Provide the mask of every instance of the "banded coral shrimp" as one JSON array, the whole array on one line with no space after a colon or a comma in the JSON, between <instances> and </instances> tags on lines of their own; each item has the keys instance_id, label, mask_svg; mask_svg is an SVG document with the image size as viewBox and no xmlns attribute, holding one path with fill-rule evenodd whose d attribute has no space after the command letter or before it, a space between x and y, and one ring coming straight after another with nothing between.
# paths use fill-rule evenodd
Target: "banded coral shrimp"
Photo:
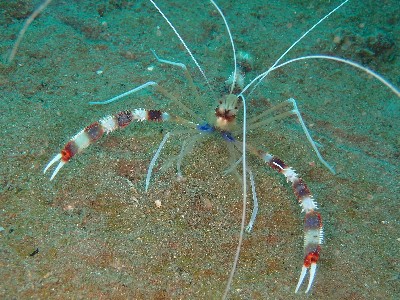
<instances>
[{"instance_id":1,"label":"banded coral shrimp","mask_svg":"<svg viewBox=\"0 0 400 300\"><path fill-rule=\"evenodd\" d=\"M284 210L280 210L280 212L275 214L274 219L280 221L275 225L277 226L276 230L274 234L268 236L268 240L272 246L272 244L279 245L280 250L274 253L273 250L267 249L270 248L267 244L265 252L257 247L255 247L258 242L257 241L263 240L259 235L257 239L255 231L249 239L246 249L242 255L244 255L244 260L241 260L238 271L239 273L242 267L244 268L243 272L246 270L248 264L249 264L257 258L257 265L259 262L257 256L264 257L260 259L262 260L267 259L268 263L268 271L264 270L263 272L259 267L257 274L256 279L258 280L264 275L271 280L269 285L271 289L277 293L276 295L282 295L283 291L278 292L279 288L283 286L283 290L289 286L290 292L287 293L290 294L293 292L292 288L294 279L291 278L289 283L281 284L278 282L284 282L289 280L284 277L289 275L288 272L294 276L291 276L296 278L297 274L292 274L294 269L298 268L296 263L292 262L296 254L292 254L296 252L298 256L301 251L293 251L293 249L287 249L290 247L283 245L282 241L292 240L289 235L286 234L289 232L295 232L297 227L301 227L300 222L297 222L298 215L297 206L291 211L289 212ZM172 288L168 285L168 279L182 286L191 287L193 283L188 281L198 278L200 280L205 277L215 278L220 278L222 281L221 275L213 277L214 273L213 274L215 266L213 265L209 268L200 268L199 272L203 271L203 273L192 273L190 272L192 264L195 269L196 261L194 258L192 262L193 255L189 252L193 251L197 254L197 250L201 251L201 246L199 242L192 251L193 241L188 243L192 245L189 249L184 246L178 244L183 242L177 236L168 238L168 234L164 228L164 232L155 232L154 235L163 241L162 245L156 242L153 244L160 246L164 245L168 245L169 251L164 250L159 254L167 256L163 262L167 262L165 263L172 268L163 272L159 272L158 274L168 275L172 277L164 276L167 278L163 281L163 286L167 286L166 291L167 295L176 295L177 291ZM189 165L186 167L186 171L183 172L184 176L188 178L185 184L189 184L189 180L193 180L197 182L201 186L201 180L195 180L200 177L203 181L203 177L206 174L197 175L197 172L190 172L190 169L192 169L192 166L198 164L202 161L212 160L212 164L217 163L218 167L214 168L219 171L226 169L229 164L218 164L219 161L222 157L212 145L210 148L209 143L206 148L205 146L201 147L199 145L199 149L197 153L195 151L195 162L187 161L185 159L185 163ZM258 177L266 176L268 183L257 183L257 188L260 199L262 194L271 194L271 192L274 194L278 194L278 196L272 196L275 198L280 200L272 200L271 207L273 202L275 206L276 205L281 205L286 206L293 201L293 196L289 189L283 188L284 193L283 193L276 187L272 189L266 187L271 185L271 182L279 182L278 186L283 185L282 180L277 180L277 174L271 174L271 176L266 175L260 175L270 171L267 171L263 169L259 169L256 165L251 167L255 169L254 172L258 171L258 175L256 176L256 180L262 180ZM103 161L107 159L102 159L102 161L98 162L94 160L91 161L95 166L90 167L84 163L85 167L83 167L86 171L90 170L89 174L94 177L89 180L85 181L85 184L92 182L92 184L90 184L84 188L87 192L91 188L92 190L94 186L93 183L95 183L97 188L102 189L106 181L115 181L115 179L111 180L109 176L106 171L109 165ZM227 223L231 223L230 226L235 222L236 225L238 223L238 219L236 218L231 219L229 222L225 221L223 219L219 219L219 221L213 220L209 215L206 218L207 221L211 218L211 222L215 228L209 229L214 236L209 236L207 237L214 242L206 245L209 247L215 244L215 239L215 235L222 239L222 236L218 236L217 229L222 228L224 235L227 233L233 236L235 231L232 229L227 229ZM120 149L124 147L130 150L135 150L146 151L150 144L146 144L146 137L138 139L132 139L127 142L123 145L118 144L113 146L111 141L108 145L105 141L103 145L107 148L116 149L114 148ZM180 207L178 214L178 210L179 206L175 206L176 210L170 211L170 215L163 220L165 221L169 219L173 222L175 221L176 223L181 224L185 222L182 217L182 221L180 218L172 217L172 214L175 213L186 218L191 218L192 220L187 222L191 222L191 229L193 230L192 234L198 233L198 224L193 224L199 216L192 217L189 213L183 214L182 211L184 209L190 212L190 207L183 207L185 208ZM235 279L234 288L232 293L236 293L239 295L257 295L257 288L251 293L249 291L249 285L247 285L246 278L253 278L245 276L247 275L242 275L238 273ZM218 182L217 186L224 186L225 189L229 191L229 196L227 200L238 199L240 198L240 192L235 196L235 185L237 187L237 183L234 178L230 178L230 181L234 182L234 184L230 184L226 177L222 179L215 179L219 181ZM300 151L302 154L290 152L290 150L287 150L288 156L293 159L286 158L282 155L279 155L286 161L299 161L304 163L308 160L303 161L301 157L303 154L306 155L305 153L310 152L308 144L304 142L303 148L304 146L305 150L299 149L294 152ZM211 198L212 204L213 205L217 206L217 204L218 200L223 201L227 194L218 194L217 189L212 187L212 182L206 183L211 186L203 189L202 193L207 193L208 188L211 192L208 198ZM155 251L153 255L147 256L143 253L141 254L145 257L147 257L150 262L147 266L150 266L150 268L154 274L157 284L159 279L158 279L157 272L157 268L160 268L160 264L157 265L158 267L153 266L154 261L157 261L157 251ZM79 186L76 181L74 173L71 175L65 174L69 171L62 169L63 173L56 176L63 176L61 180L59 180L63 182L72 180L72 183L65 182L66 185L71 186ZM168 205L177 205L171 203L172 199L177 200L181 200L182 195L177 195L174 197L168 198L171 196L165 195L163 198L163 207L168 207ZM118 228L122 229L123 226L133 226L129 224L133 221L126 216L120 217L121 225L114 225ZM107 205L99 199L102 197L101 194L97 194L97 195L94 202L98 202L94 205L99 209L107 209ZM224 211L224 207L218 206L218 210L220 213L224 213L229 216L229 213L238 212L238 206L230 207L232 208ZM213 259L216 264L216 260L219 260L217 255L209 250L202 249L206 251L206 256L203 256L203 260L205 257L206 259L210 257L211 262ZM267 223L260 220L260 215L256 224L257 228L261 228L265 225L266 228L273 231L273 225L267 225ZM283 260L282 264L288 266L290 267L285 267L285 273L279 262L281 261L275 262L276 258L283 250L285 252L284 256L287 258L282 258L279 256L279 260ZM171 180L169 176L173 177L171 172L167 177L163 176L162 178L157 180L157 183L153 182L153 187L163 181L167 182ZM207 295L204 290L202 295L214 296L221 292L216 288L211 290ZM69 193L67 192L66 194L77 200L77 194L83 195L78 191L72 191ZM158 195L154 191L149 196L150 199L156 199L162 196L162 192L159 192ZM128 268L132 271L134 267L131 268L126 266L127 262L134 262L127 258L123 264L122 268L123 272ZM124 174L131 179L134 179L134 175L130 173L125 171L119 170L119 174ZM117 103L117 110L112 108L106 110L108 111L115 111L120 110L121 105L125 106L126 102L122 103ZM200 205L199 203L195 203L194 207L200 206L200 209L206 210L208 205L202 205L202 200L200 200ZM140 228L129 229L132 230L138 230L138 232L142 232L148 229L148 225L144 225ZM174 256L180 256L182 260L183 256L187 258L191 257L188 261L184 262L181 260L179 263ZM96 155L98 158L101 157L94 153L92 153L97 151L95 150L90 150L85 153L86 157L93 155ZM169 232L178 232L185 235L188 229L187 226L182 226L184 230L182 231L178 231L174 230ZM223 244L221 249L229 249L230 254L233 250L233 246L229 246ZM317 175L313 175L318 177L321 176L321 181L326 182L327 177L323 177L321 170ZM240 288L235 289L235 285L239 283L243 277L245 285L241 285ZM225 266L227 269L230 264L231 256L227 255L229 258L226 262L224 257ZM187 193L191 192L195 197L199 197L198 192L194 191L194 192L189 189L185 191ZM207 167L211 165L204 165L200 168L203 173L207 172ZM149 242L149 240L145 241L145 245L149 247L151 252L153 246L148 244L154 241ZM174 55L167 55L163 52L160 56L164 58L169 57L174 57ZM299 136L301 136L300 140L296 140L299 144L304 137L301 135L301 131L298 131ZM97 119L90 115L90 119L88 116L88 124L95 119ZM248 272L251 274L255 269L253 264L253 268L248 267ZM298 234L294 234L295 238L292 239L293 241L297 239L301 234L299 231ZM154 132L154 128L146 126L146 130ZM207 226L206 221L196 221L201 223L202 226ZM273 288L271 286L274 281L278 281L277 286ZM114 193L118 193L109 191L103 194L103 196L108 195ZM273 133L268 136L273 139L278 136ZM142 276L147 276L152 277L147 272L143 272ZM167 153L174 152L167 148L163 150ZM282 274L281 278L276 276L280 271L285 274ZM309 155L310 161L315 159L314 155ZM185 193L176 186L178 185L173 186L178 190L183 192L176 194L181 194ZM154 146L150 148L155 150L157 147L158 140ZM173 71L173 76L179 76L177 71ZM113 262L114 266L117 265L116 269L118 269L118 264L114 259ZM318 198L320 202L325 201L320 195ZM82 123L79 119L79 124L76 128L82 127ZM124 133L120 133L124 136L128 135L131 133L126 133L126 129ZM160 224L162 223L157 222L157 217L154 219L150 220ZM129 104L129 107L140 107L136 105ZM167 80L165 84L169 86L172 83L167 83L171 80ZM231 238L233 239L229 242L233 245L235 238ZM279 73L280 76L284 77L286 73ZM298 243L297 250L301 249L300 243ZM314 177L313 181L317 181L317 183L313 183L318 185L318 180ZM207 244L203 239L200 239L201 243ZM271 144L266 143L266 147L275 147L269 145ZM107 149L107 151L104 155L108 155L110 149ZM282 194L286 193L288 194L287 199ZM133 252L126 252L128 257ZM250 137L254 140L255 136L251 136L251 133L249 133ZM140 221L149 221L148 219L144 218ZM213 176L213 172L209 172L212 174L207 173L207 175ZM267 258L272 255L273 259L269 260ZM277 153L280 151L275 151L271 150L272 153ZM264 282L260 283L259 282L260 286L265 284L265 280ZM163 35L168 29L163 29ZM143 147L140 149L132 149L136 147ZM116 248L115 251L118 252L121 248ZM221 289L221 283L216 285ZM250 240L254 238L256 239L252 243ZM121 255L115 255L119 257L119 261L121 259ZM109 94L114 96L115 91ZM81 169L81 166L77 166L76 169ZM141 199L140 203L141 202L145 202L145 199ZM321 280L320 275L316 280ZM258 292L260 293L261 286L259 287ZM74 206L79 205L76 201ZM135 216L136 220L141 217ZM173 60L181 61L181 59L175 59ZM203 217L208 214L205 214L200 215ZM295 168L302 168L296 165ZM328 177L329 180L335 180L329 177ZM165 11L166 7L163 7L163 11ZM170 71L168 67L164 69ZM282 219L278 215L283 215ZM172 241L176 241L175 246ZM296 242L290 243L292 246ZM67 119L62 126L64 127ZM214 215L215 210L211 211ZM226 79L222 79L220 81L222 82ZM210 107L213 107L213 104L210 104ZM137 258L139 255L133 255ZM102 263L107 265L106 261ZM67 167L71 168L72 164ZM101 174L97 175L100 170ZM108 139L112 139L112 137L108 137ZM120 164L117 168L121 168ZM166 189L162 190L160 190L166 192ZM268 191L264 193L260 191ZM159 217L159 218L163 219L163 216ZM158 55L161 52L158 50ZM71 203L75 202L73 200L72 199ZM135 246L140 247L140 244ZM185 256L180 254L185 253ZM139 267L138 269L145 270ZM204 270L209 270L206 273ZM143 282L146 282L145 279L142 277L144 280ZM174 18L174 25L176 22ZM160 47L153 47L157 49ZM156 68L159 67L157 63ZM143 101L142 98L138 100ZM281 148L285 146L280 145ZM134 287L136 285L131 283ZM184 293L183 290L179 292ZM290 224L293 222L295 225ZM314 290L318 293L317 289ZM209 68L205 68L206 71ZM212 99L212 103L213 101L216 99ZM104 113L103 109L101 113ZM68 125L70 131L70 125ZM136 132L133 129L132 132ZM64 137L58 137L61 139ZM326 140L325 142L322 144L326 144ZM257 163L255 160L253 163ZM150 201L147 198L146 201ZM265 202L264 205L268 205ZM128 218L130 222L127 222ZM161 238L162 235L165 238ZM273 272L271 273L267 273L265 272ZM168 15L171 19L173 18ZM229 74L230 69L227 73ZM318 171L313 170L317 173ZM182 251L175 250L179 249ZM187 65L191 64L189 62ZM178 151L180 149L178 146ZM331 161L333 159L328 159ZM311 189L314 191L316 189ZM201 274L204 276L199 276ZM304 110L301 111L304 113ZM131 153L128 154L131 156ZM311 185L309 182L308 181L309 185ZM110 184L113 186L113 183ZM318 120L318 116L316 119ZM217 143L217 145L219 144L221 143ZM93 145L91 148L93 149ZM109 184L111 182L107 182ZM278 203L282 202L282 204ZM141 239L143 240L143 236ZM247 255L245 254L247 251ZM208 279L204 279L205 281ZM324 293L322 293L322 291L320 295ZM137 126L134 127L138 128ZM327 170L322 171L324 172ZM223 30L220 31L223 32ZM73 121L76 122L76 120ZM295 163L292 164L295 165ZM118 201L115 202L118 203ZM278 242L275 241L278 240ZM153 259L153 261L150 260ZM223 275L226 276L226 274ZM271 292L271 290L268 291ZM299 36L295 37L296 38ZM202 77L197 77L200 78ZM287 151L282 151L285 152ZM335 186L330 186L333 187ZM142 222L137 222L140 223ZM192 294L195 295L197 294ZM308 110L307 111L308 114Z\"/></svg>"}]
</instances>

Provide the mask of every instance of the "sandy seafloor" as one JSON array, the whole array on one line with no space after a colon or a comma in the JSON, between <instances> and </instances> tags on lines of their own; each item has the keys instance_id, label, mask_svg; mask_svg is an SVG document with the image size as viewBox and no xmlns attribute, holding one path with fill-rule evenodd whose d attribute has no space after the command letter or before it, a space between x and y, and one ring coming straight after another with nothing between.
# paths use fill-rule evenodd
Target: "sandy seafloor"
<instances>
[{"instance_id":1,"label":"sandy seafloor","mask_svg":"<svg viewBox=\"0 0 400 300\"><path fill-rule=\"evenodd\" d=\"M20 1L0 2L0 53L4 54L0 68L1 155L0 177L0 299L221 299L236 249L241 213L241 186L235 175L222 175L231 163L223 140L216 136L205 139L183 162L183 180L177 180L175 166L161 173L160 166L179 153L181 144L187 136L172 137L167 143L153 176L149 192L143 191L147 166L166 131L176 132L182 128L177 124L133 124L104 138L68 163L51 182L42 172L44 167L69 139L84 127L104 116L124 109L155 108L189 118L182 110L149 89L107 106L89 106L87 102L107 99L150 80L155 80L205 119L212 112L233 67L231 50L223 23L211 4L206 1L156 1L174 24L205 71L213 94L165 21L148 1L53 1L27 31L13 63L7 65L4 60L26 18L39 1ZM333 62L309 61L293 64L275 72L248 99L248 116L252 117L290 97L294 97L323 155L338 170L335 176L320 164L295 119L291 118L248 132L248 143L270 151L295 168L308 184L320 206L325 228L325 239L313 289L309 294L294 294L303 259L303 217L290 186L283 177L255 158L247 157L256 181L260 210L253 232L245 235L244 243L229 299L400 299L399 131L400 99L376 80L352 68ZM400 3L396 0L378 1L350 1L321 25L288 54L287 59L310 54L330 54L355 60L377 71L395 85L400 87ZM340 1L255 1L218 1L231 27L237 49L249 52L254 58L253 71L246 75L247 82L272 64L293 41ZM188 84L180 70L156 62L149 48L155 49L162 58L186 63L203 98L196 102L189 95ZM161 208L156 207L155 200L161 200Z\"/></svg>"}]
</instances>

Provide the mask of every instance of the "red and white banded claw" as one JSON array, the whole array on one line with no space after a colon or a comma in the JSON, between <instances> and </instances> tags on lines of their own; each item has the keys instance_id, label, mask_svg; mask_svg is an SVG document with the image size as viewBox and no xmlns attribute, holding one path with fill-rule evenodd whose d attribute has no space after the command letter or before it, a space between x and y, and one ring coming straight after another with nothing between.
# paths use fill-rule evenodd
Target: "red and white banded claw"
<instances>
[{"instance_id":1,"label":"red and white banded claw","mask_svg":"<svg viewBox=\"0 0 400 300\"><path fill-rule=\"evenodd\" d=\"M121 111L113 115L109 115L93 123L86 127L77 134L66 144L59 154L58 154L44 167L44 173L55 163L59 161L59 163L51 175L50 180L54 178L62 167L73 157L77 154L81 152L91 144L94 143L104 135L119 129L125 128L127 126L133 121L141 122L143 121L162 122L170 119L170 115L168 113L157 110L147 110L140 108L138 109Z\"/></svg>"}]
</instances>

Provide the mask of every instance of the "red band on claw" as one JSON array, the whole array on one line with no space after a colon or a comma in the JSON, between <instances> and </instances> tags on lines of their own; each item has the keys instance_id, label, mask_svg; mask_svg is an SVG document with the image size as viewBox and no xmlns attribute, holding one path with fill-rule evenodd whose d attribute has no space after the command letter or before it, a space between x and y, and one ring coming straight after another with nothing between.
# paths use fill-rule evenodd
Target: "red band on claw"
<instances>
[{"instance_id":1,"label":"red band on claw","mask_svg":"<svg viewBox=\"0 0 400 300\"><path fill-rule=\"evenodd\" d=\"M307 269L308 268L310 267L312 263L317 263L317 262L319 258L319 253L321 249L320 245L319 247L318 245L317 248L315 251L308 253L305 257L304 261L304 265Z\"/></svg>"}]
</instances>

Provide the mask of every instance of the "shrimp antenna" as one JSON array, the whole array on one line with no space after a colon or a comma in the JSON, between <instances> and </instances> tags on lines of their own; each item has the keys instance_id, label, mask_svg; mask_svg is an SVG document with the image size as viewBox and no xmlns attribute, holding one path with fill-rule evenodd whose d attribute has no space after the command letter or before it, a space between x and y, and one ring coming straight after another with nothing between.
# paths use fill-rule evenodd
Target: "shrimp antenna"
<instances>
[{"instance_id":1,"label":"shrimp antenna","mask_svg":"<svg viewBox=\"0 0 400 300\"><path fill-rule=\"evenodd\" d=\"M273 70L276 65L285 57L288 52L306 36L313 30L321 23L345 4L350 0L346 0L336 7L316 23L309 29L298 39L282 54L268 70L259 75L255 78L242 90L241 94L243 93L251 86L257 81L258 81L254 87L251 92L256 88L269 73L269 72Z\"/></svg>"},{"instance_id":2,"label":"shrimp antenna","mask_svg":"<svg viewBox=\"0 0 400 300\"><path fill-rule=\"evenodd\" d=\"M246 210L247 196L247 164L246 153L247 149L246 144L247 123L246 118L247 114L246 107L246 101L245 96L241 95L243 106L243 114L242 143L242 180L243 188L242 190L243 196L241 225L240 230L239 239L233 263L229 277L222 299L226 300L230 289L239 259L240 252L243 241L244 232L245 226ZM252 175L250 176L250 179L253 185Z\"/></svg>"},{"instance_id":3,"label":"shrimp antenna","mask_svg":"<svg viewBox=\"0 0 400 300\"><path fill-rule=\"evenodd\" d=\"M290 64L294 62L299 61L310 59L319 59L330 60L346 64L363 71L375 78L381 82L387 87L396 95L400 98L400 92L394 85L377 73L372 70L365 67L357 63L350 60L345 59L333 56L323 55L311 55L307 56L304 56L292 59L285 62L281 64L274 66L271 70L275 70L284 66Z\"/></svg>"},{"instance_id":4,"label":"shrimp antenna","mask_svg":"<svg viewBox=\"0 0 400 300\"><path fill-rule=\"evenodd\" d=\"M195 58L183 39L176 29L166 16L153 0L149 0L158 11L168 24L174 32L177 37L178 37L180 41L183 45L193 61L194 62L204 78L211 91L212 91L212 89L208 79L200 65Z\"/></svg>"},{"instance_id":5,"label":"shrimp antenna","mask_svg":"<svg viewBox=\"0 0 400 300\"><path fill-rule=\"evenodd\" d=\"M16 53L24 35L29 26L42 11L49 5L52 0L45 0L28 18L24 23L24 24L18 35L17 39L15 42L10 54L8 58L8 63L11 63L15 57Z\"/></svg>"},{"instance_id":6,"label":"shrimp antenna","mask_svg":"<svg viewBox=\"0 0 400 300\"><path fill-rule=\"evenodd\" d=\"M234 65L233 79L232 84L230 90L230 94L232 94L234 88L236 83L237 65L237 61L235 48L233 40L229 26L223 13L221 10L213 0L210 0L210 1L215 7L221 16L225 24L230 40L232 48L233 53Z\"/></svg>"}]
</instances>

